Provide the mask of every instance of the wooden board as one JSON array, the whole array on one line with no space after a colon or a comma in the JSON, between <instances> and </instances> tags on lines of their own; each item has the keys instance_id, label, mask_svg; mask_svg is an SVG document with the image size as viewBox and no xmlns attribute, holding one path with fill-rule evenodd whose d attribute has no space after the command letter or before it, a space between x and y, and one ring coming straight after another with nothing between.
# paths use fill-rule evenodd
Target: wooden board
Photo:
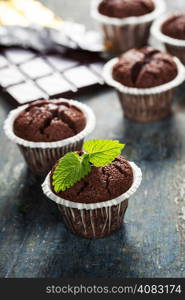
<instances>
[{"instance_id":1,"label":"wooden board","mask_svg":"<svg viewBox=\"0 0 185 300\"><path fill-rule=\"evenodd\" d=\"M61 217L55 204L43 196L40 186L40 182L36 181L27 170L17 147L6 138L2 129L2 123L11 107L7 104L4 99L0 99L0 228L0 277L50 277L54 278L69 277L75 278L84 277L90 278L103 277L115 278L134 277L185 277L185 222L182 218L182 210L185 205L185 112L177 113L171 118L160 122L149 124L137 124L124 119L116 94L111 88L97 93L89 93L77 99L90 105L95 112L97 119L97 126L90 138L108 138L118 139L127 144L124 153L129 160L134 161L140 166L143 172L143 182L137 193L130 199L125 221L121 229L110 237L98 240L86 240L75 236L68 231L64 225ZM185 102L185 85L178 89L176 104ZM89 1L83 0L79 2L78 10L80 15L80 9ZM60 0L61 9L64 2ZM50 7L52 2L56 5L56 1L50 1ZM62 13L65 15L65 4Z\"/></svg>"}]
</instances>

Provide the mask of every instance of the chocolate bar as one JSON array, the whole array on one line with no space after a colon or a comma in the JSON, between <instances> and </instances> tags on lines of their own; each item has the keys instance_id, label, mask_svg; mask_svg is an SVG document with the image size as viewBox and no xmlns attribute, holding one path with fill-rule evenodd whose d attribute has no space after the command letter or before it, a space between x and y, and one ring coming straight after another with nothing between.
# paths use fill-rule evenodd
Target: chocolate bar
<instances>
[{"instance_id":1,"label":"chocolate bar","mask_svg":"<svg viewBox=\"0 0 185 300\"><path fill-rule=\"evenodd\" d=\"M75 97L77 93L87 90L91 87L103 86L104 82L102 75L102 69L105 62L103 58L96 54L83 51L67 51L60 55L55 53L47 54L42 54L31 50L27 50L20 48L10 48L5 48L0 50L0 86L2 93L6 94L8 99L14 102L15 105L20 105L32 101L44 98L53 98L64 97L68 98Z\"/></svg>"}]
</instances>

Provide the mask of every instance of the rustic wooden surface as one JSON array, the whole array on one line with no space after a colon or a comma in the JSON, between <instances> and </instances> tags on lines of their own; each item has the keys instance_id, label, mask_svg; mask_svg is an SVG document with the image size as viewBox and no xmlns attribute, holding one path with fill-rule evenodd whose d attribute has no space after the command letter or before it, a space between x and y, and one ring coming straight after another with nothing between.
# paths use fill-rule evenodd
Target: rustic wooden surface
<instances>
[{"instance_id":1,"label":"rustic wooden surface","mask_svg":"<svg viewBox=\"0 0 185 300\"><path fill-rule=\"evenodd\" d=\"M154 124L137 124L124 119L116 94L113 90L107 89L97 93L90 90L89 94L77 99L90 105L95 112L97 119L97 126L90 138L109 138L118 139L127 144L124 153L129 160L134 161L143 169L143 181L139 190L130 200L124 224L120 230L111 236L100 240L87 240L74 236L65 227L55 204L43 196L39 183L28 171L18 150L5 136L2 129L2 123L11 107L6 103L5 99L0 98L0 231L0 277L49 277L53 278L68 277L76 278L83 277L92 278L101 277L118 278L131 277L185 277L185 222L182 215L185 203L185 112L176 113L172 118ZM74 14L75 21L82 21L82 14L84 14L84 21L89 23L87 15L88 0L78 0L78 10L72 10L75 0L66 1L62 0L53 1L45 1L59 13L68 19ZM185 102L185 84L177 91L176 104Z\"/></svg>"}]
</instances>

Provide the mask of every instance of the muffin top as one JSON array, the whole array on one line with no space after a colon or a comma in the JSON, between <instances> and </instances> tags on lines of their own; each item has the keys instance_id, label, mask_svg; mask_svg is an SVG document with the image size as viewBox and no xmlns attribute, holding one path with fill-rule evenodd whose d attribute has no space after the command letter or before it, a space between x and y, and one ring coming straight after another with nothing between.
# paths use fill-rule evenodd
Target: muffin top
<instances>
[{"instance_id":1,"label":"muffin top","mask_svg":"<svg viewBox=\"0 0 185 300\"><path fill-rule=\"evenodd\" d=\"M163 24L161 29L163 34L167 35L168 36L176 39L185 40L185 14L178 14L180 15L173 16L167 19Z\"/></svg>"},{"instance_id":2,"label":"muffin top","mask_svg":"<svg viewBox=\"0 0 185 300\"><path fill-rule=\"evenodd\" d=\"M123 18L135 16L141 16L147 14L151 12L155 9L155 6L152 0L102 0L99 5L98 9L101 14L104 15L111 17L119 18Z\"/></svg>"},{"instance_id":3,"label":"muffin top","mask_svg":"<svg viewBox=\"0 0 185 300\"><path fill-rule=\"evenodd\" d=\"M146 47L141 49L132 49L128 51L119 57L119 61L114 65L112 73L113 78L117 81L124 85L129 87L142 88L148 88L158 86L169 82L174 79L177 75L178 70L176 64L171 55L160 51L155 49L151 47Z\"/></svg>"},{"instance_id":4,"label":"muffin top","mask_svg":"<svg viewBox=\"0 0 185 300\"><path fill-rule=\"evenodd\" d=\"M92 166L90 174L85 177L78 182L77 182L71 187L64 191L61 191L57 193L54 190L52 184L51 184L53 192L60 197L74 202L85 203L93 203L106 201L117 197L126 192L131 186L133 182L133 173L132 168L126 159L122 156L118 156L112 163L102 167L98 167ZM54 167L52 172L54 171L55 167Z\"/></svg>"},{"instance_id":5,"label":"muffin top","mask_svg":"<svg viewBox=\"0 0 185 300\"><path fill-rule=\"evenodd\" d=\"M19 137L26 140L36 142L50 142L62 140L73 136L83 130L86 124L86 119L82 111L75 106L63 101L62 100L44 100L36 101L30 104L25 110L20 113L14 122L14 133Z\"/></svg>"}]
</instances>

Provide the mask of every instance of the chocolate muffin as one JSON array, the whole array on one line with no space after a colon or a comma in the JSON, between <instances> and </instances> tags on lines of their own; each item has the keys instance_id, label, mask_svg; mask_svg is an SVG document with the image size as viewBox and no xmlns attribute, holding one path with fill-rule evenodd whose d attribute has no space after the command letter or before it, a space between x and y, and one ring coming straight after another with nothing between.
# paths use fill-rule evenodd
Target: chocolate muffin
<instances>
[{"instance_id":1,"label":"chocolate muffin","mask_svg":"<svg viewBox=\"0 0 185 300\"><path fill-rule=\"evenodd\" d=\"M146 47L139 49L132 49L120 56L119 61L114 65L112 73L113 78L117 81L124 85L129 87L142 88L149 88L161 85L171 81L177 76L177 67L175 62L172 56L168 54L152 48L153 47Z\"/></svg>"},{"instance_id":2,"label":"chocolate muffin","mask_svg":"<svg viewBox=\"0 0 185 300\"><path fill-rule=\"evenodd\" d=\"M73 136L77 134L84 129L86 123L86 119L82 111L75 106L61 100L40 100L32 103L22 112L17 117L14 122L14 133L19 137L28 141L39 142L50 142L59 141Z\"/></svg>"},{"instance_id":3,"label":"chocolate muffin","mask_svg":"<svg viewBox=\"0 0 185 300\"><path fill-rule=\"evenodd\" d=\"M56 162L43 183L42 188L45 195L56 203L63 216L63 219L70 231L85 238L100 238L109 235L116 230L123 224L123 220L128 204L128 200L137 191L142 179L142 171L132 162L128 162L124 157L120 155L125 145L116 140L96 140L86 141L83 146L83 150L68 153Z\"/></svg>"},{"instance_id":4,"label":"chocolate muffin","mask_svg":"<svg viewBox=\"0 0 185 300\"><path fill-rule=\"evenodd\" d=\"M65 205L58 204L58 207L63 216L64 221L71 232L86 238L100 238L109 235L116 230L122 225L124 215L128 205L128 198L119 202L117 198L126 192L132 185L134 181L133 171L131 166L127 160L123 156L119 156L111 163L102 167L96 167L91 164L91 172L85 177L71 187L65 190L66 191L55 192L52 179L57 163L53 168L50 174L50 187L53 193L62 199L69 201L76 202L77 206L86 204L95 205L99 202L100 207L92 209L80 209ZM103 202L108 202L114 198L115 204L108 204L108 208ZM76 152L81 156L84 152Z\"/></svg>"},{"instance_id":5,"label":"chocolate muffin","mask_svg":"<svg viewBox=\"0 0 185 300\"><path fill-rule=\"evenodd\" d=\"M162 33L172 38L183 40L185 40L185 14L178 14L180 15L176 15L169 18L164 22L161 29Z\"/></svg>"},{"instance_id":6,"label":"chocolate muffin","mask_svg":"<svg viewBox=\"0 0 185 300\"><path fill-rule=\"evenodd\" d=\"M127 191L131 186L133 182L133 172L131 167L127 160L123 157L119 156L110 164L106 166L102 167L92 167L91 173L84 178L79 182L78 182L73 186L65 191L60 192L56 194L60 197L74 202L83 203L94 203L106 201L110 200L119 196Z\"/></svg>"},{"instance_id":7,"label":"chocolate muffin","mask_svg":"<svg viewBox=\"0 0 185 300\"><path fill-rule=\"evenodd\" d=\"M155 9L155 6L152 0L104 0L100 2L98 9L101 14L104 15L111 17L118 18L123 18L135 16L141 16L147 14L151 12Z\"/></svg>"}]
</instances>

